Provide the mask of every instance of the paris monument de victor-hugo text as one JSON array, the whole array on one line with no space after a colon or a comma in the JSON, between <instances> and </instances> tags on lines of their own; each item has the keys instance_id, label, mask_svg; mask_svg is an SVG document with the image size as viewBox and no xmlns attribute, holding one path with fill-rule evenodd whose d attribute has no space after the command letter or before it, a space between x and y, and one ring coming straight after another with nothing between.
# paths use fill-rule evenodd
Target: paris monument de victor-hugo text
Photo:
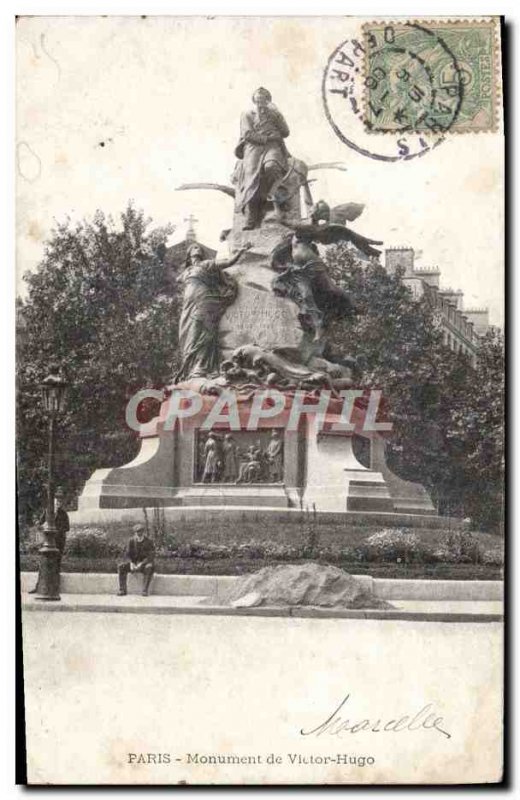
<instances>
[{"instance_id":1,"label":"paris monument de victor-hugo text","mask_svg":"<svg viewBox=\"0 0 520 800\"><path fill-rule=\"evenodd\" d=\"M184 184L179 190L217 190L233 199L232 225L221 234L230 249L227 259L208 258L204 248L196 242L189 247L180 277L182 304L179 331L180 367L164 391L160 414L141 431L141 452L131 463L119 468L96 470L84 487L76 514L77 521L99 521L104 518L140 518L142 507L163 506L173 515L206 515L214 512L253 514L291 514L310 506L320 513L434 514L432 503L423 486L400 479L386 466L384 431L362 426L363 402L353 408L353 426L340 425L344 394L354 387L359 373L350 353L333 351L326 333L333 317L353 313L348 294L332 280L322 256L323 246L346 241L365 260L378 257L380 241L366 238L347 226L361 214L364 206L351 202L331 208L324 199L313 200L308 175L314 170L339 166L322 162L309 166L290 151L290 125L266 88L255 90L250 107L241 114L238 138L229 160L235 159L231 186L206 183ZM198 396L197 413L179 415L171 425L171 404L189 393ZM233 394L236 419L232 426L221 400ZM277 403L259 408L258 396L276 390ZM304 411L295 430L288 423L297 402ZM255 408L254 430L248 421Z\"/></svg>"}]
</instances>

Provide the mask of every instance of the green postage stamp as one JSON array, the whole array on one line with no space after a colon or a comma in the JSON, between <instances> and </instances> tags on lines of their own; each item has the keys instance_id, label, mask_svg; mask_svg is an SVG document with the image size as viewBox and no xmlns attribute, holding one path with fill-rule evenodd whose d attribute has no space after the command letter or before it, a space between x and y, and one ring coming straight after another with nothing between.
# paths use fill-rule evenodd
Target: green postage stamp
<instances>
[{"instance_id":1,"label":"green postage stamp","mask_svg":"<svg viewBox=\"0 0 520 800\"><path fill-rule=\"evenodd\" d=\"M497 19L482 20L377 22L364 24L365 59L364 124L369 133L400 132L433 133L440 134L450 131L459 133L495 131L496 127L500 72L497 42L499 32Z\"/></svg>"}]
</instances>

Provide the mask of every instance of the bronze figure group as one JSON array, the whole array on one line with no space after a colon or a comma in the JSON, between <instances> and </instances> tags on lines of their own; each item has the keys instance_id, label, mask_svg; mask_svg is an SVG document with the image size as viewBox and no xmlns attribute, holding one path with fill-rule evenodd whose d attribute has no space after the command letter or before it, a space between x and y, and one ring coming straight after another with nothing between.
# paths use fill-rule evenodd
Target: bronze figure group
<instances>
[{"instance_id":1,"label":"bronze figure group","mask_svg":"<svg viewBox=\"0 0 520 800\"><path fill-rule=\"evenodd\" d=\"M272 429L266 446L264 437L260 433L255 441L240 447L236 437L231 433L221 434L211 431L204 440L199 438L195 480L204 483L226 483L230 484L251 483L283 483L283 439L278 429Z\"/></svg>"},{"instance_id":2,"label":"bronze figure group","mask_svg":"<svg viewBox=\"0 0 520 800\"><path fill-rule=\"evenodd\" d=\"M179 339L182 362L174 382L198 381L200 391L220 392L225 387L276 386L284 390L329 388L337 392L352 385L351 359L346 355L330 357L325 333L332 317L353 312L347 292L332 280L318 246L344 242L354 248L361 259L378 258L380 242L360 235L345 225L362 214L363 204L347 203L331 208L323 199L313 205L307 175L309 168L289 153L285 141L289 135L289 128L283 116L273 103L270 92L262 87L253 94L253 108L242 114L232 188L216 184L189 184L178 188L214 188L234 197L235 211L232 240L238 248L228 260L206 260L200 245L194 244L189 248L184 270L180 278L183 294ZM255 343L239 347L223 359L220 348L220 321L226 310L237 299L238 285L236 278L226 273L252 245L244 241L242 230L275 238L268 264L273 273L271 292L294 302L298 309L298 319L304 335L300 348L286 348L283 342L267 350ZM215 473L210 443L205 482L210 482ZM338 167L333 164L316 164L315 168ZM253 466L244 472L253 474L256 468L251 454ZM283 227L291 232L283 236ZM302 218L302 201L306 210Z\"/></svg>"}]
</instances>

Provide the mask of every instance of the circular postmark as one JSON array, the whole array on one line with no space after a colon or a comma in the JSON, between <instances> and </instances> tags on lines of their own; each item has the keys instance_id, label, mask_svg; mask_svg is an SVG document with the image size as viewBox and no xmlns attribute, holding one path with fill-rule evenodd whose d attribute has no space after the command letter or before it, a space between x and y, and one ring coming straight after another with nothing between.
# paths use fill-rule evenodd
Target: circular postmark
<instances>
[{"instance_id":1,"label":"circular postmark","mask_svg":"<svg viewBox=\"0 0 520 800\"><path fill-rule=\"evenodd\" d=\"M326 117L339 139L359 153L381 161L396 162L422 156L439 145L458 117L464 94L465 75L452 52L438 33L416 22L366 23L359 39L351 38L341 43L330 56L323 75L322 96Z\"/></svg>"}]
</instances>

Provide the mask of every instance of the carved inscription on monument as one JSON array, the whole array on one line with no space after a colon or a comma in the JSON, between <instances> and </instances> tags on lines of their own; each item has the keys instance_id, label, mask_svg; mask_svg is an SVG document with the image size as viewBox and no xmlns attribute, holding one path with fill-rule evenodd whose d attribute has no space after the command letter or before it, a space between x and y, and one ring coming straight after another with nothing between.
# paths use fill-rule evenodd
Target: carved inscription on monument
<instances>
[{"instance_id":1,"label":"carved inscription on monument","mask_svg":"<svg viewBox=\"0 0 520 800\"><path fill-rule=\"evenodd\" d=\"M220 327L222 352L224 357L237 347L247 344L256 344L267 349L283 346L288 347L298 347L301 342L303 333L298 318L298 308L292 301L275 296L271 289L271 283L276 274L272 270L256 265L229 270L240 284L237 300L223 315Z\"/></svg>"}]
</instances>

